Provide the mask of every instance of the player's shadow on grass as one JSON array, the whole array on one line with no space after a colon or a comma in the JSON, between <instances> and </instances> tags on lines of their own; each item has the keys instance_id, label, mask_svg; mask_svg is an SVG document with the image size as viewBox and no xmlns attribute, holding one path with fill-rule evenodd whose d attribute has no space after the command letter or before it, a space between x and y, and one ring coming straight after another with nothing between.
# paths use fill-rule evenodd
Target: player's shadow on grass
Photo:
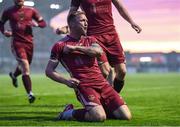
<instances>
[{"instance_id":1,"label":"player's shadow on grass","mask_svg":"<svg viewBox=\"0 0 180 127\"><path fill-rule=\"evenodd\" d=\"M1 104L0 108L6 108L6 111L0 111L0 122L1 120L14 121L20 121L18 120L24 121L28 120L37 121L56 121L55 117L57 116L59 111L61 110L59 109L64 107L64 105L10 105L2 106ZM52 112L53 107L56 110L57 110L58 107L58 111L53 111ZM46 111L40 111L38 110L43 110L41 108ZM22 111L24 110L26 110L27 111ZM48 109L49 107L49 111ZM21 111L19 111L20 109Z\"/></svg>"},{"instance_id":2,"label":"player's shadow on grass","mask_svg":"<svg viewBox=\"0 0 180 127\"><path fill-rule=\"evenodd\" d=\"M28 120L37 121L54 121L55 118L53 117L58 114L56 113L58 112L44 112L40 111L42 112L0 112L0 114L3 116L0 116L0 121L2 120L7 121L5 120L9 121L13 120L11 121L17 121L19 120L24 121Z\"/></svg>"},{"instance_id":3,"label":"player's shadow on grass","mask_svg":"<svg viewBox=\"0 0 180 127\"><path fill-rule=\"evenodd\" d=\"M59 108L57 107L62 108L65 106L63 105L38 105L34 104L36 105L32 104L28 104L26 105L0 105L0 107L5 108L17 108L15 109L20 108L28 108L26 107L33 108L31 107L35 108L33 107L37 108L35 107L40 108Z\"/></svg>"},{"instance_id":4,"label":"player's shadow on grass","mask_svg":"<svg viewBox=\"0 0 180 127\"><path fill-rule=\"evenodd\" d=\"M5 116L7 117L0 118L0 120L7 121L40 121L38 122L43 121L54 121L54 118L53 117L43 116L39 116L29 117L25 116L27 117L22 116L24 117L20 116Z\"/></svg>"}]
</instances>

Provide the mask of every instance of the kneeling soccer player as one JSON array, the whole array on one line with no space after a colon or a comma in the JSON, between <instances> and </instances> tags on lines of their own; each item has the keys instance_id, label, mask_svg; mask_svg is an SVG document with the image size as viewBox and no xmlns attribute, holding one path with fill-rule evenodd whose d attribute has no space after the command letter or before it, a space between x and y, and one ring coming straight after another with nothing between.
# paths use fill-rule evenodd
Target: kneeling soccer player
<instances>
[{"instance_id":1,"label":"kneeling soccer player","mask_svg":"<svg viewBox=\"0 0 180 127\"><path fill-rule=\"evenodd\" d=\"M54 45L51 51L50 59L46 68L46 75L53 80L57 82L65 84L69 87L74 89L78 99L82 104L85 107L81 109L74 109L72 104L67 105L62 113L59 114L58 119L61 120L73 120L73 119L81 121L104 121L108 117L118 119L131 120L131 114L127 106L123 100L107 81L103 76L98 66L97 57L103 56L103 51L94 38L86 35L88 23L87 25L87 19L84 13L78 11L73 13L68 16L68 24L70 29L70 33L65 37ZM64 77L55 70L60 61L62 65L63 65L70 74L72 78L68 79Z\"/></svg>"}]
</instances>

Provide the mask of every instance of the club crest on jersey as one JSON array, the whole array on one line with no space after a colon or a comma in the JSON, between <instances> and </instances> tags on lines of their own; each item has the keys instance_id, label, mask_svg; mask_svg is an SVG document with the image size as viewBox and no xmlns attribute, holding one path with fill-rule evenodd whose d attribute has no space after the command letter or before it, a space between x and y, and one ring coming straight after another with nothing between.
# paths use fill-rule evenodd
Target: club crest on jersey
<instances>
[{"instance_id":1,"label":"club crest on jersey","mask_svg":"<svg viewBox=\"0 0 180 127\"><path fill-rule=\"evenodd\" d=\"M24 20L25 15L24 12L19 12L19 17L21 21Z\"/></svg>"}]
</instances>

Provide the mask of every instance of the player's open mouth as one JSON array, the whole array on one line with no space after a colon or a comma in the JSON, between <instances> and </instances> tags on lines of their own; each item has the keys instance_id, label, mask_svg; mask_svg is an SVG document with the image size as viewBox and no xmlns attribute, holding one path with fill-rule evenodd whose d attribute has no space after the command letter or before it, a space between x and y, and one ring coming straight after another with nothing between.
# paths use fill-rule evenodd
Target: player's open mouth
<instances>
[{"instance_id":1,"label":"player's open mouth","mask_svg":"<svg viewBox=\"0 0 180 127\"><path fill-rule=\"evenodd\" d=\"M84 27L84 30L87 30L87 27Z\"/></svg>"}]
</instances>

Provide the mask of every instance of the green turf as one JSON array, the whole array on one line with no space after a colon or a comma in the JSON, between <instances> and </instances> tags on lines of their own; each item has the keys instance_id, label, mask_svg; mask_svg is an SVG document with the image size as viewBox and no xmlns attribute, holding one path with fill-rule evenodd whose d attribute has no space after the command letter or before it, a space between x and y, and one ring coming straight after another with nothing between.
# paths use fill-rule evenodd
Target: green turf
<instances>
[{"instance_id":1,"label":"green turf","mask_svg":"<svg viewBox=\"0 0 180 127\"><path fill-rule=\"evenodd\" d=\"M64 121L55 121L54 117L55 118L58 112L63 110L64 105L69 103L73 103L76 108L82 107L80 103L76 101L76 99L72 90L60 84L54 82L47 78L43 75L33 75L32 78L34 93L36 94L37 98L36 102L33 105L28 103L24 88L21 83L21 79L19 77L19 87L17 88L12 87L10 79L7 75L0 75L0 126L24 126L61 126L65 125L72 126L72 125L79 126L132 126L130 125L139 126L180 126L180 74L132 74L126 76L126 85L123 90L122 95L126 101L133 114L133 118L131 121L113 120L107 120L101 123L95 122L91 123L91 122Z\"/></svg>"}]
</instances>

